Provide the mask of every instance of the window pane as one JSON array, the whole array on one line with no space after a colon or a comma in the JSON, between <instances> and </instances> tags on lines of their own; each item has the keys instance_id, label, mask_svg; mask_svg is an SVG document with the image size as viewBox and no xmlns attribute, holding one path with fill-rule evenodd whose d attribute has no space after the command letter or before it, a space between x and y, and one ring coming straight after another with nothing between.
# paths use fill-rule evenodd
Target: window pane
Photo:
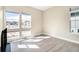
<instances>
[{"instance_id":1,"label":"window pane","mask_svg":"<svg viewBox=\"0 0 79 59\"><path fill-rule=\"evenodd\" d=\"M79 21L76 21L76 28L79 28Z\"/></svg>"},{"instance_id":2,"label":"window pane","mask_svg":"<svg viewBox=\"0 0 79 59\"><path fill-rule=\"evenodd\" d=\"M71 17L75 17L76 13L71 13Z\"/></svg>"},{"instance_id":3,"label":"window pane","mask_svg":"<svg viewBox=\"0 0 79 59\"><path fill-rule=\"evenodd\" d=\"M79 16L79 12L76 12L76 16Z\"/></svg>"},{"instance_id":4,"label":"window pane","mask_svg":"<svg viewBox=\"0 0 79 59\"><path fill-rule=\"evenodd\" d=\"M31 15L27 14L22 14L22 37L26 36L30 36L31 34Z\"/></svg>"},{"instance_id":5,"label":"window pane","mask_svg":"<svg viewBox=\"0 0 79 59\"><path fill-rule=\"evenodd\" d=\"M5 12L6 25L8 29L15 29L19 28L19 14L18 13L10 12Z\"/></svg>"},{"instance_id":6,"label":"window pane","mask_svg":"<svg viewBox=\"0 0 79 59\"><path fill-rule=\"evenodd\" d=\"M79 33L79 28L76 28L76 32Z\"/></svg>"},{"instance_id":7,"label":"window pane","mask_svg":"<svg viewBox=\"0 0 79 59\"><path fill-rule=\"evenodd\" d=\"M76 20L79 20L79 16L76 16Z\"/></svg>"},{"instance_id":8,"label":"window pane","mask_svg":"<svg viewBox=\"0 0 79 59\"><path fill-rule=\"evenodd\" d=\"M27 28L25 29L30 28L31 28L31 15L26 14L22 14L22 28Z\"/></svg>"},{"instance_id":9,"label":"window pane","mask_svg":"<svg viewBox=\"0 0 79 59\"><path fill-rule=\"evenodd\" d=\"M75 28L71 28L71 32L76 32Z\"/></svg>"},{"instance_id":10,"label":"window pane","mask_svg":"<svg viewBox=\"0 0 79 59\"><path fill-rule=\"evenodd\" d=\"M76 20L76 17L71 17L71 20Z\"/></svg>"},{"instance_id":11,"label":"window pane","mask_svg":"<svg viewBox=\"0 0 79 59\"><path fill-rule=\"evenodd\" d=\"M75 21L71 21L71 28L73 28L74 27L75 29Z\"/></svg>"},{"instance_id":12,"label":"window pane","mask_svg":"<svg viewBox=\"0 0 79 59\"><path fill-rule=\"evenodd\" d=\"M19 32L9 32L7 33L8 41L10 41L15 40L19 38Z\"/></svg>"},{"instance_id":13,"label":"window pane","mask_svg":"<svg viewBox=\"0 0 79 59\"><path fill-rule=\"evenodd\" d=\"M31 36L31 31L22 31L22 37Z\"/></svg>"},{"instance_id":14,"label":"window pane","mask_svg":"<svg viewBox=\"0 0 79 59\"><path fill-rule=\"evenodd\" d=\"M71 21L71 32L75 32L78 33L79 31L79 11L74 10L74 12L71 11L71 12L70 16L71 14L71 19L70 17Z\"/></svg>"}]
</instances>

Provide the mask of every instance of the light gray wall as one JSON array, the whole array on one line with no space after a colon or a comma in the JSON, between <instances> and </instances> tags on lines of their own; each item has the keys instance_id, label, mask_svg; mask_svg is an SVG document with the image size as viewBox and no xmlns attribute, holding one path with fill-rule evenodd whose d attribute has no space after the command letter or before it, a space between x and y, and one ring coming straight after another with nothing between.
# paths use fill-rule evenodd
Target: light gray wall
<instances>
[{"instance_id":1,"label":"light gray wall","mask_svg":"<svg viewBox=\"0 0 79 59\"><path fill-rule=\"evenodd\" d=\"M31 29L32 35L34 35L38 34L42 32L42 11L41 11L37 9L26 6L13 6L15 7L11 6L7 6L6 8L5 6L5 10L13 11L21 13L20 12L28 13L31 14L32 18L31 17L32 25L31 23L32 27Z\"/></svg>"},{"instance_id":2,"label":"light gray wall","mask_svg":"<svg viewBox=\"0 0 79 59\"><path fill-rule=\"evenodd\" d=\"M75 8L75 5L74 7L72 6L73 7L63 6L56 6L58 7L53 7L45 11L44 10L43 19L43 29L44 33L45 33L52 36L62 39L74 42L79 43L79 34L71 33L70 30L70 21L69 23L70 19L69 9L71 8Z\"/></svg>"},{"instance_id":3,"label":"light gray wall","mask_svg":"<svg viewBox=\"0 0 79 59\"><path fill-rule=\"evenodd\" d=\"M44 17L43 23L44 22L43 26L44 32L52 35L57 35L62 33L66 33L69 32L69 8L67 7L55 7L51 8L45 11L43 15Z\"/></svg>"}]
</instances>

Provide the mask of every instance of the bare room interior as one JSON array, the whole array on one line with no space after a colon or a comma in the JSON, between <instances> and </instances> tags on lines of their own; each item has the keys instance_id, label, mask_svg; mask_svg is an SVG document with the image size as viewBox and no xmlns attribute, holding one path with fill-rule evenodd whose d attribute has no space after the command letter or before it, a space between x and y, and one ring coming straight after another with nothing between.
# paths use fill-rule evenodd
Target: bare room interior
<instances>
[{"instance_id":1,"label":"bare room interior","mask_svg":"<svg viewBox=\"0 0 79 59\"><path fill-rule=\"evenodd\" d=\"M1 52L79 52L79 6L0 6L0 46ZM7 31L5 32L4 30L6 29ZM3 43L6 41L6 44Z\"/></svg>"}]
</instances>

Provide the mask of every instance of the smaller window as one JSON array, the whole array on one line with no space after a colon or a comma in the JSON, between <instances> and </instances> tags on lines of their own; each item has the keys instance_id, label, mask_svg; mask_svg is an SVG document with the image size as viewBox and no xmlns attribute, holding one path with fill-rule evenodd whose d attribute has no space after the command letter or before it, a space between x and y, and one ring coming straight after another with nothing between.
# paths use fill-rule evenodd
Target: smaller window
<instances>
[{"instance_id":1,"label":"smaller window","mask_svg":"<svg viewBox=\"0 0 79 59\"><path fill-rule=\"evenodd\" d=\"M71 29L71 32L74 32L79 33L79 11L74 10L74 13L73 10L69 11L72 13L70 13L71 19L70 17L71 21L70 19L71 27L70 25Z\"/></svg>"}]
</instances>

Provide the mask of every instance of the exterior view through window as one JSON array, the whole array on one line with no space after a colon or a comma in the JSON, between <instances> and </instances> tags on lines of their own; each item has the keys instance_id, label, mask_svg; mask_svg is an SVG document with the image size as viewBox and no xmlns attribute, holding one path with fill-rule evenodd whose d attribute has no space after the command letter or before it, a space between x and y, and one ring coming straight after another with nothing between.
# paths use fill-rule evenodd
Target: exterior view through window
<instances>
[{"instance_id":1,"label":"exterior view through window","mask_svg":"<svg viewBox=\"0 0 79 59\"><path fill-rule=\"evenodd\" d=\"M22 18L21 16L22 20L21 24L22 28L22 34L23 38L25 36L30 36L30 34L31 30L30 32L31 26L31 16L28 14L22 14L24 13L21 14Z\"/></svg>"},{"instance_id":2,"label":"exterior view through window","mask_svg":"<svg viewBox=\"0 0 79 59\"><path fill-rule=\"evenodd\" d=\"M71 21L70 19L71 24L70 28L71 26L71 32L78 33L79 33L79 9L71 9L70 13Z\"/></svg>"},{"instance_id":3,"label":"exterior view through window","mask_svg":"<svg viewBox=\"0 0 79 59\"><path fill-rule=\"evenodd\" d=\"M28 36L32 35L31 34L31 15L30 14L20 13L15 12L5 11L5 14L6 26L8 29L8 35L7 35L9 40L10 39L13 38L11 39L15 38L18 38Z\"/></svg>"}]
</instances>

